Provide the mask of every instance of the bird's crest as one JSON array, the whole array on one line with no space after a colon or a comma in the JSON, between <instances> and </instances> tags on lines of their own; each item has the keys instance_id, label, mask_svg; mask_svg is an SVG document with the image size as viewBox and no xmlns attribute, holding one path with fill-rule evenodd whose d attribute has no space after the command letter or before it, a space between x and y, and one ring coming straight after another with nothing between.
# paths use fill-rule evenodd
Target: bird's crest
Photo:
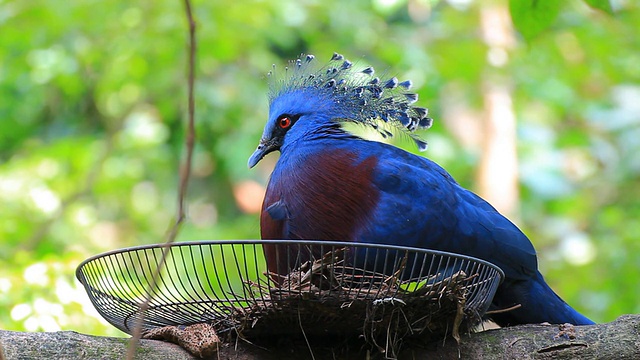
<instances>
[{"instance_id":1,"label":"bird's crest","mask_svg":"<svg viewBox=\"0 0 640 360\"><path fill-rule=\"evenodd\" d=\"M418 94L409 92L412 84L410 80L400 82L396 77L380 78L375 76L373 67L357 68L352 62L335 52L327 65L320 65L313 55L301 55L298 59L290 61L290 65L285 68L284 75L276 74L275 64L269 74L270 102L283 94L298 90L310 90L317 91L319 95L327 96L339 105L341 112L337 116L338 120L352 122L365 125L374 129L384 137L390 137L394 134L381 126L381 121L390 125L411 137L421 151L426 149L427 143L414 133L415 130L429 128L433 120L427 116L428 112L427 108L412 106L418 100Z\"/></svg>"}]
</instances>

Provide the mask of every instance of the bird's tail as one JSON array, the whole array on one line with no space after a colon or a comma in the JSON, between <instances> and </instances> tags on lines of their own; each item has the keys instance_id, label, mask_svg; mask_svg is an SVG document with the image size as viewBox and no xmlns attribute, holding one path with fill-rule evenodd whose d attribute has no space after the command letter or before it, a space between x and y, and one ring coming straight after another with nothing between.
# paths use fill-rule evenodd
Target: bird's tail
<instances>
[{"instance_id":1,"label":"bird's tail","mask_svg":"<svg viewBox=\"0 0 640 360\"><path fill-rule=\"evenodd\" d=\"M493 308L495 309L502 308L503 309L519 305L521 306L511 311L494 313L491 317L495 322L502 326L522 324L528 324L548 322L554 324L561 324L568 323L576 325L587 325L594 324L594 322L578 312L570 306L563 300L548 286L538 271L534 277L523 281L516 281L510 284L503 284L494 297Z\"/></svg>"}]
</instances>

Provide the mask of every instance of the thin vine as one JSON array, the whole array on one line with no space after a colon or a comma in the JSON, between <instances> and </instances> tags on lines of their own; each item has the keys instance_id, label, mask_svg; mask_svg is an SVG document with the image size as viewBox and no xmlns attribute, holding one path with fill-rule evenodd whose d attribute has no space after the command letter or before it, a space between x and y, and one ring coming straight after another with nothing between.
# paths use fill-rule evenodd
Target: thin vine
<instances>
[{"instance_id":1,"label":"thin vine","mask_svg":"<svg viewBox=\"0 0 640 360\"><path fill-rule=\"evenodd\" d=\"M194 116L195 110L194 93L196 46L196 24L194 19L190 0L184 0L185 11L189 27L188 68L188 123L185 141L186 153L186 157L183 164L180 168L180 181L179 185L177 215L175 221L167 232L165 244L160 262L155 270L151 281L147 289L145 300L140 307L140 312L141 316L136 323L134 329L131 340L128 346L126 360L134 360L136 351L142 332L142 327L144 315L149 307L153 291L156 288L159 275L166 262L166 258L170 250L171 246L174 242L186 217L185 202L191 172L192 164L193 151L195 139L195 125Z\"/></svg>"}]
</instances>

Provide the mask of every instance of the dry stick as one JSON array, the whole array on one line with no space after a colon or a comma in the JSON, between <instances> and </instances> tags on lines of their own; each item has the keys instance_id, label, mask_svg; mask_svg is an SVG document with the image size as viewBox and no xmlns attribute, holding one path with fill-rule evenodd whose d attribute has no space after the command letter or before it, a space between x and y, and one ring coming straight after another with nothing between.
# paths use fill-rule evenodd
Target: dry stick
<instances>
[{"instance_id":1,"label":"dry stick","mask_svg":"<svg viewBox=\"0 0 640 360\"><path fill-rule=\"evenodd\" d=\"M128 347L126 360L134 360L136 349L142 333L142 327L144 316L149 307L152 291L156 288L159 275L166 262L172 243L174 243L185 217L185 199L187 191L191 169L195 136L194 115L195 111L194 96L195 63L196 49L195 35L196 25L193 16L190 0L184 0L186 14L189 26L189 40L188 87L188 127L186 135L186 157L185 162L180 171L180 184L178 196L178 204L177 217L175 222L168 232L166 241L163 247L162 256L149 285L146 292L145 300L140 307L140 313L141 317L136 322L130 343Z\"/></svg>"},{"instance_id":2,"label":"dry stick","mask_svg":"<svg viewBox=\"0 0 640 360\"><path fill-rule=\"evenodd\" d=\"M502 309L487 311L486 310L485 315L489 315L503 313L515 310L521 307L523 305L519 304L517 304L511 307Z\"/></svg>"}]
</instances>

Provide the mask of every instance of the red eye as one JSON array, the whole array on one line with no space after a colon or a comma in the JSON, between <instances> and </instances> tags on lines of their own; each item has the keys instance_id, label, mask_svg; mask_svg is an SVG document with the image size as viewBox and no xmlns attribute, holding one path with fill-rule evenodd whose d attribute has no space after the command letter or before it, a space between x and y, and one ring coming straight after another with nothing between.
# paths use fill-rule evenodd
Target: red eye
<instances>
[{"instance_id":1,"label":"red eye","mask_svg":"<svg viewBox=\"0 0 640 360\"><path fill-rule=\"evenodd\" d=\"M292 123L292 122L291 118L284 116L286 117L283 117L278 120L278 124L281 128L285 129L290 127Z\"/></svg>"}]
</instances>

